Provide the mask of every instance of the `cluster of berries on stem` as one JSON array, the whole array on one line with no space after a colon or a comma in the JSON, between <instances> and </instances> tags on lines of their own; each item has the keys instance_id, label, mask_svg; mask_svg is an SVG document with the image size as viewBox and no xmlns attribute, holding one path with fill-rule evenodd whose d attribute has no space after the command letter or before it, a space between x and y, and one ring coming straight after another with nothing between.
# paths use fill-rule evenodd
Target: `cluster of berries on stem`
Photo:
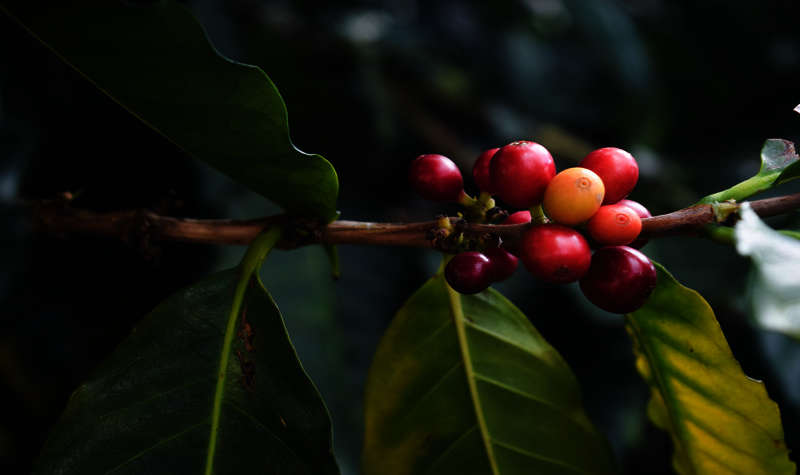
<instances>
[{"instance_id":1,"label":"cluster of berries on stem","mask_svg":"<svg viewBox=\"0 0 800 475\"><path fill-rule=\"evenodd\" d=\"M498 239L478 249L466 249L452 257L445 268L445 277L452 288L464 294L479 293L493 283L510 278L520 259L528 271L542 281L553 283L579 282L581 290L588 300L604 310L617 313L629 313L642 306L656 285L656 271L649 259L637 249L647 243L639 236L643 218L651 216L648 210L638 202L626 199L638 181L638 166L632 154L618 148L608 147L595 150L585 157L578 166L557 173L553 157L543 145L529 141L516 141L502 147L487 150L478 157L472 169L473 177L481 192L479 199L471 198L464 190L464 182L458 167L445 156L433 154L419 156L410 165L409 180L420 196L431 200L458 203L464 206L466 217L482 222L495 220L498 225L530 223L512 254ZM516 212L498 214L493 197Z\"/></svg>"}]
</instances>

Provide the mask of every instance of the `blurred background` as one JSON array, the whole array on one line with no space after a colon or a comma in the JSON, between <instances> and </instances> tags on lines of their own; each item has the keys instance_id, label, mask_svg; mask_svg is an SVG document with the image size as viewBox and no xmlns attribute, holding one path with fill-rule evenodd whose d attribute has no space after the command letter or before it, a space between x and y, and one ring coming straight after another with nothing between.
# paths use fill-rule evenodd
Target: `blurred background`
<instances>
[{"instance_id":1,"label":"blurred background","mask_svg":"<svg viewBox=\"0 0 800 475\"><path fill-rule=\"evenodd\" d=\"M384 221L423 220L454 209L422 201L405 182L407 164L420 153L441 153L456 160L474 192L470 166L481 151L523 138L549 147L560 170L574 165L592 148L612 145L630 150L639 161L642 178L631 196L657 214L679 209L757 172L760 147L767 137L800 140L800 115L791 111L800 101L800 40L796 26L800 3L792 1L706 2L654 0L380 1L187 0L222 54L264 68L287 102L293 139L301 150L323 154L337 169L341 184L339 207L345 219ZM160 300L211 271L236 265L244 248L166 243L148 252L115 240L69 236L62 238L34 234L19 199L48 199L68 190L79 195L73 205L101 211L145 207L173 216L249 218L276 212L276 207L181 152L110 101L4 16L0 16L0 263L0 473L26 473L71 392ZM323 394L333 417L335 450L344 474L358 474L362 429L362 392L371 357L395 310L438 267L438 255L423 250L341 246L342 278L333 282L324 252L317 247L273 254L262 274L280 307L304 365ZM570 364L581 383L587 412L610 441L625 473L670 473L671 442L644 416L648 392L634 368L631 347L620 317L598 311L583 298L576 286L543 286L522 271L497 287L516 303ZM649 243L643 251L711 302L734 353L749 376L764 380L771 397L780 405L789 449L800 452L800 342L759 330L751 322L747 295L749 264L730 247L699 239L673 237ZM772 223L797 228L797 213ZM778 193L799 191L786 185Z\"/></svg>"}]
</instances>

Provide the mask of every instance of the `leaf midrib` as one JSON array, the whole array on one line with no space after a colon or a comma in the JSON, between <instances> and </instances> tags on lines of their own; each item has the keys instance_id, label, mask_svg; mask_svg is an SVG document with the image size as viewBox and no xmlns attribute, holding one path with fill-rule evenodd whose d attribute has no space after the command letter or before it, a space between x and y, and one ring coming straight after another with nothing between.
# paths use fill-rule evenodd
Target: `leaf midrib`
<instances>
[{"instance_id":1,"label":"leaf midrib","mask_svg":"<svg viewBox=\"0 0 800 475\"><path fill-rule=\"evenodd\" d=\"M628 314L627 320L634 333L641 349L646 354L648 366L649 365L657 385L662 395L661 399L665 407L668 417L673 428L670 432L677 435L678 421L676 420L675 409L670 407L671 405L664 396L667 390L663 374L660 368L653 364L655 360L652 350L648 344L644 341L641 330L634 319L633 314ZM679 445L681 451L687 455L686 460L691 463L687 468L691 470L691 473L697 475L697 472L691 459L688 457L689 453L685 445L685 442L682 437L674 437L673 440L676 446L675 449L677 451Z\"/></svg>"},{"instance_id":2,"label":"leaf midrib","mask_svg":"<svg viewBox=\"0 0 800 475\"><path fill-rule=\"evenodd\" d=\"M456 331L464 365L466 377L474 407L477 421L493 475L499 475L499 471L495 457L494 452L486 424L475 380L473 367L466 335L465 318L462 307L460 294L450 287L442 277L442 282L446 289L448 294L452 315Z\"/></svg>"},{"instance_id":3,"label":"leaf midrib","mask_svg":"<svg viewBox=\"0 0 800 475\"><path fill-rule=\"evenodd\" d=\"M264 259L281 237L282 231L280 227L275 226L260 234L249 247L239 267L240 275L234 293L233 300L229 314L220 357L220 363L211 416L211 424L205 469L205 475L211 475L213 471L213 466L219 429L230 355L236 330L236 325L245 293L253 275L259 268Z\"/></svg>"}]
</instances>

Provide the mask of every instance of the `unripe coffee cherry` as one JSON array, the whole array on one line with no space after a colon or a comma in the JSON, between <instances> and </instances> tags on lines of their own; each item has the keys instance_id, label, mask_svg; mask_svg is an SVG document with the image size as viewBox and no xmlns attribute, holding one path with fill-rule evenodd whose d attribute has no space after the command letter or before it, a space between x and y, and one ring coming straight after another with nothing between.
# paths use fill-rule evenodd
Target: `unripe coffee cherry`
<instances>
[{"instance_id":1,"label":"unripe coffee cherry","mask_svg":"<svg viewBox=\"0 0 800 475\"><path fill-rule=\"evenodd\" d=\"M490 172L492 188L497 196L510 206L517 208L528 208L534 205L540 204L546 187L555 174L555 165L552 157L545 147L537 143L526 141L518 141L509 144L499 149L490 161Z\"/></svg>"},{"instance_id":2,"label":"unripe coffee cherry","mask_svg":"<svg viewBox=\"0 0 800 475\"><path fill-rule=\"evenodd\" d=\"M605 195L605 189L604 184L600 177L592 171L582 167L575 167L564 170L556 175L549 183L544 194L543 208L548 217L555 222L569 226L574 226L591 218L600 207Z\"/></svg>"},{"instance_id":3,"label":"unripe coffee cherry","mask_svg":"<svg viewBox=\"0 0 800 475\"><path fill-rule=\"evenodd\" d=\"M588 271L591 260L591 254L589 246L583 236L574 229L555 224L545 224L534 226L527 230L520 241L519 250L520 256L526 268L536 277L548 282L557 283L566 283L578 280Z\"/></svg>"},{"instance_id":4,"label":"unripe coffee cherry","mask_svg":"<svg viewBox=\"0 0 800 475\"><path fill-rule=\"evenodd\" d=\"M632 200L626 199L622 199L617 204L623 205L628 207L634 210L640 218L640 219L653 217L652 216L648 209L644 206L638 202ZM627 246L637 249L639 249L646 245L649 239L639 236L631 243Z\"/></svg>"},{"instance_id":5,"label":"unripe coffee cherry","mask_svg":"<svg viewBox=\"0 0 800 475\"><path fill-rule=\"evenodd\" d=\"M531 222L531 214L529 210L524 210L513 213L506 218L501 224L503 225L522 224Z\"/></svg>"},{"instance_id":6,"label":"unripe coffee cherry","mask_svg":"<svg viewBox=\"0 0 800 475\"><path fill-rule=\"evenodd\" d=\"M626 197L636 185L638 179L639 171L636 161L631 154L621 149L612 147L607 147L593 151L582 160L579 166L590 169L600 176L605 186L605 196L603 204L613 204Z\"/></svg>"},{"instance_id":7,"label":"unripe coffee cherry","mask_svg":"<svg viewBox=\"0 0 800 475\"><path fill-rule=\"evenodd\" d=\"M491 262L484 254L477 252L463 252L455 256L450 260L445 268L445 277L449 285L455 290L463 294L472 294L480 292L488 287L491 282L492 273Z\"/></svg>"},{"instance_id":8,"label":"unripe coffee cherry","mask_svg":"<svg viewBox=\"0 0 800 475\"><path fill-rule=\"evenodd\" d=\"M503 281L511 277L514 273L518 265L518 258L501 247L494 247L484 250L484 255L490 260L491 266L490 278L492 282L496 282Z\"/></svg>"},{"instance_id":9,"label":"unripe coffee cherry","mask_svg":"<svg viewBox=\"0 0 800 475\"><path fill-rule=\"evenodd\" d=\"M499 148L494 148L485 151L480 155L473 166L472 173L473 173L473 177L480 191L489 193L490 194L494 194L494 192L491 184L490 171L490 163L492 158Z\"/></svg>"},{"instance_id":10,"label":"unripe coffee cherry","mask_svg":"<svg viewBox=\"0 0 800 475\"><path fill-rule=\"evenodd\" d=\"M418 157L412 162L409 171L409 180L416 191L424 198L436 201L458 201L463 191L463 178L458 168L453 161L446 157L436 154L426 154Z\"/></svg>"},{"instance_id":11,"label":"unripe coffee cherry","mask_svg":"<svg viewBox=\"0 0 800 475\"><path fill-rule=\"evenodd\" d=\"M625 245L635 240L638 236L642 228L641 220L636 212L630 207L618 203L616 204L602 206L588 222L587 227L589 233L593 240L602 245Z\"/></svg>"},{"instance_id":12,"label":"unripe coffee cherry","mask_svg":"<svg viewBox=\"0 0 800 475\"><path fill-rule=\"evenodd\" d=\"M657 274L654 266L646 256L639 251L626 246L615 246L600 249L594 253L589 271L580 281L580 288L589 301L604 310L615 313L630 313L641 307L656 286Z\"/></svg>"}]
</instances>

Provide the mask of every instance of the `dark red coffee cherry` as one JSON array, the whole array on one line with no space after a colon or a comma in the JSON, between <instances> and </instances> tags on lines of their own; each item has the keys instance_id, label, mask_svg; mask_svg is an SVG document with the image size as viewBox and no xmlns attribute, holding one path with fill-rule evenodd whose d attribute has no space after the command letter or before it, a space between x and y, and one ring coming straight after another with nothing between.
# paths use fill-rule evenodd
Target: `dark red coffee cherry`
<instances>
[{"instance_id":1,"label":"dark red coffee cherry","mask_svg":"<svg viewBox=\"0 0 800 475\"><path fill-rule=\"evenodd\" d=\"M501 224L504 225L519 224L530 223L532 218L529 210L524 210L513 213L506 218Z\"/></svg>"},{"instance_id":2,"label":"dark red coffee cherry","mask_svg":"<svg viewBox=\"0 0 800 475\"><path fill-rule=\"evenodd\" d=\"M501 247L493 247L485 250L484 255L491 261L491 269L490 276L492 282L496 282L503 281L511 277L514 273L518 265L518 258Z\"/></svg>"},{"instance_id":3,"label":"dark red coffee cherry","mask_svg":"<svg viewBox=\"0 0 800 475\"><path fill-rule=\"evenodd\" d=\"M634 210L641 219L648 218L652 217L652 216L648 209L644 206L638 202L632 200L626 199L622 199L617 204L623 205L628 207ZM648 238L639 237L627 246L631 247L635 249L639 249L648 243Z\"/></svg>"},{"instance_id":4,"label":"dark red coffee cherry","mask_svg":"<svg viewBox=\"0 0 800 475\"><path fill-rule=\"evenodd\" d=\"M492 270L491 262L484 254L477 252L463 252L455 256L450 260L445 268L445 277L449 285L455 290L463 294L472 294L480 292L485 289L491 284Z\"/></svg>"},{"instance_id":5,"label":"dark red coffee cherry","mask_svg":"<svg viewBox=\"0 0 800 475\"><path fill-rule=\"evenodd\" d=\"M492 187L496 195L506 203L515 208L528 208L541 203L546 188L551 179L555 176L555 165L552 157L545 147L537 143L528 141L518 141L509 144L499 149L490 161L490 173Z\"/></svg>"},{"instance_id":6,"label":"dark red coffee cherry","mask_svg":"<svg viewBox=\"0 0 800 475\"><path fill-rule=\"evenodd\" d=\"M492 194L494 193L491 183L490 174L490 163L492 158L499 148L494 148L485 151L479 156L474 165L472 171L474 179L480 191Z\"/></svg>"},{"instance_id":7,"label":"dark red coffee cherry","mask_svg":"<svg viewBox=\"0 0 800 475\"><path fill-rule=\"evenodd\" d=\"M535 225L526 231L521 240L519 247L519 254L526 268L536 277L548 282L557 283L565 283L577 281L588 271L591 260L591 253L588 243L582 235L571 228L555 224Z\"/></svg>"},{"instance_id":8,"label":"dark red coffee cherry","mask_svg":"<svg viewBox=\"0 0 800 475\"><path fill-rule=\"evenodd\" d=\"M409 180L414 188L422 197L430 200L452 202L458 200L463 192L463 179L460 171L453 161L446 157L436 154L426 154L418 157L412 162L409 171Z\"/></svg>"},{"instance_id":9,"label":"dark red coffee cherry","mask_svg":"<svg viewBox=\"0 0 800 475\"><path fill-rule=\"evenodd\" d=\"M594 150L582 160L579 166L594 171L602 180L605 186L605 196L602 204L613 204L626 197L636 185L639 173L637 162L631 154L621 149L612 147L608 147Z\"/></svg>"},{"instance_id":10,"label":"dark red coffee cherry","mask_svg":"<svg viewBox=\"0 0 800 475\"><path fill-rule=\"evenodd\" d=\"M626 246L615 246L598 249L592 257L589 271L580 281L580 288L587 299L600 308L607 311L620 314L633 312L642 306L656 286L656 270L651 261L639 251Z\"/></svg>"}]
</instances>

